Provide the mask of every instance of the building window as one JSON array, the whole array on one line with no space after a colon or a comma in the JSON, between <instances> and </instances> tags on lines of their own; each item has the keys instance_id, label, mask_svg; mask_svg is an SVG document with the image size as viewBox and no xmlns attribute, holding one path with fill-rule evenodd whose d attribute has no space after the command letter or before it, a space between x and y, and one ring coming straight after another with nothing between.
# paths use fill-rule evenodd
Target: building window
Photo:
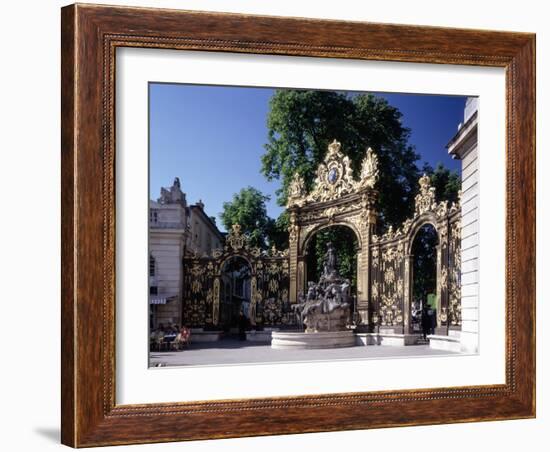
<instances>
[{"instance_id":1,"label":"building window","mask_svg":"<svg viewBox=\"0 0 550 452\"><path fill-rule=\"evenodd\" d=\"M156 272L156 263L155 258L151 255L150 254L149 263L149 275L150 277L154 277Z\"/></svg>"},{"instance_id":2,"label":"building window","mask_svg":"<svg viewBox=\"0 0 550 452\"><path fill-rule=\"evenodd\" d=\"M156 286L150 286L150 295L158 295L158 287Z\"/></svg>"},{"instance_id":3,"label":"building window","mask_svg":"<svg viewBox=\"0 0 550 452\"><path fill-rule=\"evenodd\" d=\"M150 222L154 224L158 223L158 211L156 210L150 210Z\"/></svg>"}]
</instances>

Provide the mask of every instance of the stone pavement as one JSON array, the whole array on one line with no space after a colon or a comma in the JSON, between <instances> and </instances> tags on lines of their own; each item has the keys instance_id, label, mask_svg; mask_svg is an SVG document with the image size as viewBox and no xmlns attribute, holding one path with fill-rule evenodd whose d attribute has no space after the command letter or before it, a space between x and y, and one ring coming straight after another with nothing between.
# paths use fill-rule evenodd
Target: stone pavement
<instances>
[{"instance_id":1,"label":"stone pavement","mask_svg":"<svg viewBox=\"0 0 550 452\"><path fill-rule=\"evenodd\" d=\"M419 345L395 347L391 346L358 346L334 349L286 350L271 349L270 344L241 341L230 339L224 339L217 342L209 343L191 344L189 348L180 351L160 352L150 352L150 366L190 366L213 365L258 364L264 363L310 361L326 361L358 359L400 358L415 357L461 355L457 353L430 349L428 345Z\"/></svg>"}]
</instances>

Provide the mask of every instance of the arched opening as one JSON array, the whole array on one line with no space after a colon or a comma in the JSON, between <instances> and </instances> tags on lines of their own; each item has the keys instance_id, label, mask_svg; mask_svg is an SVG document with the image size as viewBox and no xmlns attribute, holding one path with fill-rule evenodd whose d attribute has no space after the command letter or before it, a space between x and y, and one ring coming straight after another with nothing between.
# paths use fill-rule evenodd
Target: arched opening
<instances>
[{"instance_id":1,"label":"arched opening","mask_svg":"<svg viewBox=\"0 0 550 452\"><path fill-rule=\"evenodd\" d=\"M248 321L248 319L251 297L251 268L249 262L241 256L235 256L226 260L223 265L221 270L220 299L220 325L227 331L237 332L242 321L241 312Z\"/></svg>"},{"instance_id":2,"label":"arched opening","mask_svg":"<svg viewBox=\"0 0 550 452\"><path fill-rule=\"evenodd\" d=\"M305 251L306 255L305 264L306 288L308 281L318 282L323 274L325 257L327 252L328 244L331 243L336 252L336 266L339 276L349 280L351 284L351 292L352 296L356 296L357 292L357 254L359 250L359 242L354 230L347 226L341 225L336 225L321 229L314 234L307 242Z\"/></svg>"},{"instance_id":3,"label":"arched opening","mask_svg":"<svg viewBox=\"0 0 550 452\"><path fill-rule=\"evenodd\" d=\"M414 238L411 249L412 261L412 292L411 315L412 330L416 332L421 332L423 328L429 327L431 333L436 326L436 313L439 300L437 300L437 253L439 240L437 231L432 224L427 223L418 229ZM426 314L421 311L428 306L428 318L426 318Z\"/></svg>"}]
</instances>

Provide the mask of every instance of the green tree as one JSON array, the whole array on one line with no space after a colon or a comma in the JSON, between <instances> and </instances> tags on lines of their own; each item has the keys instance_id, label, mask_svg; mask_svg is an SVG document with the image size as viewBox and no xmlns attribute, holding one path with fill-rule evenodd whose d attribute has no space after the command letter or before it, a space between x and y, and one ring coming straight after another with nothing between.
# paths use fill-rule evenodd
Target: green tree
<instances>
[{"instance_id":1,"label":"green tree","mask_svg":"<svg viewBox=\"0 0 550 452\"><path fill-rule=\"evenodd\" d=\"M318 281L323 272L324 258L327 251L327 244L331 242L335 244L337 259L337 268L338 272L341 276L350 280L353 287L356 287L357 273L357 264L356 255L358 248L358 242L354 232L348 227L338 225L323 229L315 234L308 243L307 258L307 281Z\"/></svg>"},{"instance_id":2,"label":"green tree","mask_svg":"<svg viewBox=\"0 0 550 452\"><path fill-rule=\"evenodd\" d=\"M243 233L247 235L252 246L257 246L265 249L270 245L269 234L273 232L275 221L267 216L266 202L270 200L269 196L265 195L254 187L249 186L242 189L237 193L233 195L232 201L223 203L223 211L220 215L223 225L228 232L234 224L239 224Z\"/></svg>"},{"instance_id":3,"label":"green tree","mask_svg":"<svg viewBox=\"0 0 550 452\"><path fill-rule=\"evenodd\" d=\"M411 254L414 256L413 263L413 299L426 302L428 294L436 294L436 268L437 263L436 248L438 241L437 232L431 224L426 224L420 228L413 241L412 250Z\"/></svg>"},{"instance_id":4,"label":"green tree","mask_svg":"<svg viewBox=\"0 0 550 452\"><path fill-rule=\"evenodd\" d=\"M413 147L407 143L411 132L401 124L401 113L384 99L370 94L351 95L332 91L290 90L277 90L272 97L267 121L268 129L268 141L265 146L266 151L262 158L262 172L269 180L278 179L282 183L277 195L279 205L285 205L290 181L297 170L304 178L307 188L311 189L317 167L324 157L329 143L335 138L342 143L343 150L350 158L356 176L367 147L372 147L378 155L380 176L377 186L379 193L380 227L391 225L397 226L412 213L419 174L416 164L418 157Z\"/></svg>"},{"instance_id":5,"label":"green tree","mask_svg":"<svg viewBox=\"0 0 550 452\"><path fill-rule=\"evenodd\" d=\"M410 130L402 125L400 111L382 98L369 94L349 94L331 91L293 90L276 90L270 101L270 109L267 120L268 138L262 158L262 171L268 180L279 179L281 187L277 192L277 200L280 205L286 205L288 187L295 172L299 172L304 178L307 189L311 191L317 168L324 158L329 143L335 139L342 143L342 150L350 158L356 177L359 171L366 148L371 147L377 153L379 161L379 180L376 187L379 192L379 233L392 224L397 229L406 218L411 217L414 209L414 198L418 192L418 180L421 174L417 165L419 156L409 142ZM308 256L308 279L318 279L327 242L332 241L338 250L339 270L341 274L355 282L355 268L356 242L354 237L342 231L331 228L320 232L311 241ZM438 200L456 201L461 184L459 175L438 164L435 169L425 163L423 170L430 175ZM416 250L423 264L417 269L418 285L415 291L419 294L429 289L433 283L431 269L435 264L433 251L434 237L428 233L420 237ZM288 225L288 216L285 212L272 226L271 233L272 240L282 247L287 245L285 232Z\"/></svg>"},{"instance_id":6,"label":"green tree","mask_svg":"<svg viewBox=\"0 0 550 452\"><path fill-rule=\"evenodd\" d=\"M423 171L430 176L430 180L433 187L435 187L436 199L438 201L446 200L450 202L454 202L458 201L458 194L461 189L461 178L458 172L449 170L443 164L439 162L434 170L429 164L424 164Z\"/></svg>"},{"instance_id":7,"label":"green tree","mask_svg":"<svg viewBox=\"0 0 550 452\"><path fill-rule=\"evenodd\" d=\"M288 233L289 221L289 216L287 211L285 209L276 220L270 219L267 236L270 246L274 245L278 250L283 250L289 248L289 237Z\"/></svg>"},{"instance_id":8,"label":"green tree","mask_svg":"<svg viewBox=\"0 0 550 452\"><path fill-rule=\"evenodd\" d=\"M436 247L438 240L437 234L432 225L425 225L418 232L413 242L412 253L414 257L413 272L414 277L413 286L413 296L415 300L421 300L426 301L428 294L432 294L436 292ZM444 167L442 163L437 163L435 170L429 165L425 163L423 167L423 172L429 176L432 185L435 189L436 200L454 202L458 201L458 193L461 187L461 179L459 174Z\"/></svg>"}]
</instances>

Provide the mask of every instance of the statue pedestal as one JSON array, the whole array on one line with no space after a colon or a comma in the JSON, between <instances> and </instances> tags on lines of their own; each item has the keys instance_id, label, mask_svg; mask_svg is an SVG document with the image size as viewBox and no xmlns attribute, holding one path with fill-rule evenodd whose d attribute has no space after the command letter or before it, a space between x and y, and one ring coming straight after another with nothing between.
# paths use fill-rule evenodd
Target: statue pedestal
<instances>
[{"instance_id":1,"label":"statue pedestal","mask_svg":"<svg viewBox=\"0 0 550 452\"><path fill-rule=\"evenodd\" d=\"M329 313L323 314L315 311L310 314L305 316L304 322L306 326L306 333L330 332L346 331L349 322L350 312L348 307L344 308L338 307Z\"/></svg>"},{"instance_id":2,"label":"statue pedestal","mask_svg":"<svg viewBox=\"0 0 550 452\"><path fill-rule=\"evenodd\" d=\"M271 347L277 349L320 349L333 348L350 347L355 346L355 335L351 330L343 331L302 332L272 331Z\"/></svg>"}]
</instances>

